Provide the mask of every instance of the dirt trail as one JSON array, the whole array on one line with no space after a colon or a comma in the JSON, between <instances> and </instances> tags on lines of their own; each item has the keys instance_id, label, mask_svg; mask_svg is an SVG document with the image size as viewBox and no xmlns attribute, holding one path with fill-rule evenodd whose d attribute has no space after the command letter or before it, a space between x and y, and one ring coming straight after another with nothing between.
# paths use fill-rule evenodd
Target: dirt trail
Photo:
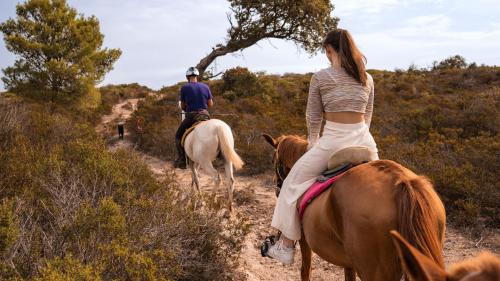
<instances>
[{"instance_id":1,"label":"dirt trail","mask_svg":"<svg viewBox=\"0 0 500 281\"><path fill-rule=\"evenodd\" d=\"M245 216L251 223L251 231L247 237L244 249L241 254L241 260L240 271L244 273L249 281L260 280L300 280L300 250L297 251L295 264L290 266L284 266L268 258L261 258L260 253L260 244L264 237L275 232L269 227L275 202L274 187L272 175L260 175L256 177L249 177L237 176L235 188L235 211ZM476 255L481 251L487 249L499 253L500 243L500 237L498 233L488 236L486 240L478 236L477 241L470 240L453 228L449 227L447 229L444 254L447 265ZM115 132L109 128L118 117L128 119L137 106L138 99L129 99L114 106L111 114L103 117L102 122L96 129L100 132ZM323 261L318 257L314 255L312 280L343 280L343 269ZM160 178L168 171L174 170L171 164L153 156L140 153L155 175ZM175 169L175 175L181 186L187 189L191 188L191 178L190 171ZM109 149L126 148L133 149L134 146L129 139L125 131L125 139L121 141L115 141ZM203 192L211 192L213 186L208 177L201 174L201 184ZM222 196L224 189L224 183L218 192ZM117 138L116 132L113 138Z\"/></svg>"}]
</instances>

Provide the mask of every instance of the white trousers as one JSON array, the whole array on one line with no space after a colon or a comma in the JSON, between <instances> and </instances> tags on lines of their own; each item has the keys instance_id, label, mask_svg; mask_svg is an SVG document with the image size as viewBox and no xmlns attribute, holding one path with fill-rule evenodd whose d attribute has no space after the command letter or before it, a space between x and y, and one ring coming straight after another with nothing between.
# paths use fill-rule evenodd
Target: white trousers
<instances>
[{"instance_id":1,"label":"white trousers","mask_svg":"<svg viewBox=\"0 0 500 281\"><path fill-rule=\"evenodd\" d=\"M346 124L331 122L327 121L323 130L323 134L317 143L300 158L294 165L284 181L275 208L271 225L275 228L279 229L287 238L298 241L301 237L301 224L296 207L297 201L305 192L328 167L328 162L331 156L338 151L344 148L354 146L365 146L376 152L377 152L376 144L365 123Z\"/></svg>"}]
</instances>

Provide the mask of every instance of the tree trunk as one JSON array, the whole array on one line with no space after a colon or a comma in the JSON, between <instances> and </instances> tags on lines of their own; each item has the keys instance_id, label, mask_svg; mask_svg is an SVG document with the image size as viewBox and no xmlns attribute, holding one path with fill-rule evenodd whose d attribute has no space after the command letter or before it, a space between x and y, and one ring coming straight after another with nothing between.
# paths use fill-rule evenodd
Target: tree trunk
<instances>
[{"instance_id":1,"label":"tree trunk","mask_svg":"<svg viewBox=\"0 0 500 281\"><path fill-rule=\"evenodd\" d=\"M258 42L260 40L265 38L261 38L255 39L249 39L236 42L232 41L227 42L225 46L223 45L219 45L210 52L207 56L200 60L196 67L200 73L200 77L203 77L203 73L205 72L208 67L217 57L227 55L225 54L231 53L242 50L251 46Z\"/></svg>"},{"instance_id":2,"label":"tree trunk","mask_svg":"<svg viewBox=\"0 0 500 281\"><path fill-rule=\"evenodd\" d=\"M205 57L202 59L200 61L196 66L200 74L199 78L200 77L203 77L204 72L205 72L208 67L217 57L222 56L228 53L235 52L228 49L224 46L220 46L222 47L215 48Z\"/></svg>"}]
</instances>

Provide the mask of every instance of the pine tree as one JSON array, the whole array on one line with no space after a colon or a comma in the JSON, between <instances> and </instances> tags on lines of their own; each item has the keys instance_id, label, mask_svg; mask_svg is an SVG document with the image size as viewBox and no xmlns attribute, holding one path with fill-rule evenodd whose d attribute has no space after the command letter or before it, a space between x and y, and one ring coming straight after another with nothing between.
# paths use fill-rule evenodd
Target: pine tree
<instances>
[{"instance_id":1,"label":"pine tree","mask_svg":"<svg viewBox=\"0 0 500 281\"><path fill-rule=\"evenodd\" d=\"M105 74L111 70L114 62L120 57L121 53L120 49L112 49L102 48L104 35L100 32L99 20L94 16L85 17L67 4L66 0L29 0L16 6L16 17L0 24L0 30L4 35L7 49L18 56L14 65L3 69L4 76L2 80L9 91L39 100L56 102L70 100L85 94L104 78Z\"/></svg>"}]
</instances>

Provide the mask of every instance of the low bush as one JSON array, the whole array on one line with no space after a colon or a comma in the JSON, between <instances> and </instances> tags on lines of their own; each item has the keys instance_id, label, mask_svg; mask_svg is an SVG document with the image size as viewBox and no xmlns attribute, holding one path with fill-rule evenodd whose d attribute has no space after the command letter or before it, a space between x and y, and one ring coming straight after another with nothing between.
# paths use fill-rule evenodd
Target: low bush
<instances>
[{"instance_id":1,"label":"low bush","mask_svg":"<svg viewBox=\"0 0 500 281\"><path fill-rule=\"evenodd\" d=\"M92 280L231 280L235 279L238 258L248 227L244 220L237 217L225 219L220 215L222 203L211 197L194 197L180 189L169 170L164 180L157 181L147 165L143 163L140 156L129 150L107 151L104 143L88 123L76 123L72 116L54 112L47 112L43 106L2 101L0 105L0 200L0 280L61 280L65 279Z\"/></svg>"},{"instance_id":2,"label":"low bush","mask_svg":"<svg viewBox=\"0 0 500 281\"><path fill-rule=\"evenodd\" d=\"M430 177L446 205L449 218L457 225L500 226L500 192L498 185L500 113L500 68L483 66L463 67L459 58L451 58L433 70L412 68L407 71L370 71L376 84L374 113L371 129L377 142L381 157L398 161L416 172ZM240 174L256 174L271 170L272 148L260 138L262 133L268 133L274 136L285 134L305 135L307 131L304 119L310 75L286 74L281 76L257 74L252 75L242 68L226 71L226 80L207 81L213 92L215 101L212 117L223 120L230 125L235 136L236 149L246 163ZM150 99L141 104L133 119L144 119L145 129L140 135L140 148L168 159L174 159L173 140L179 121L176 102L181 84L161 89L164 97L161 101ZM248 95L242 93L245 87L239 85L259 85L259 92Z\"/></svg>"},{"instance_id":3,"label":"low bush","mask_svg":"<svg viewBox=\"0 0 500 281\"><path fill-rule=\"evenodd\" d=\"M113 106L118 103L122 100L133 98L145 98L150 93L154 91L145 86L142 86L136 83L131 84L109 85L99 88L101 95L101 104L99 110L101 114L110 114Z\"/></svg>"}]
</instances>

